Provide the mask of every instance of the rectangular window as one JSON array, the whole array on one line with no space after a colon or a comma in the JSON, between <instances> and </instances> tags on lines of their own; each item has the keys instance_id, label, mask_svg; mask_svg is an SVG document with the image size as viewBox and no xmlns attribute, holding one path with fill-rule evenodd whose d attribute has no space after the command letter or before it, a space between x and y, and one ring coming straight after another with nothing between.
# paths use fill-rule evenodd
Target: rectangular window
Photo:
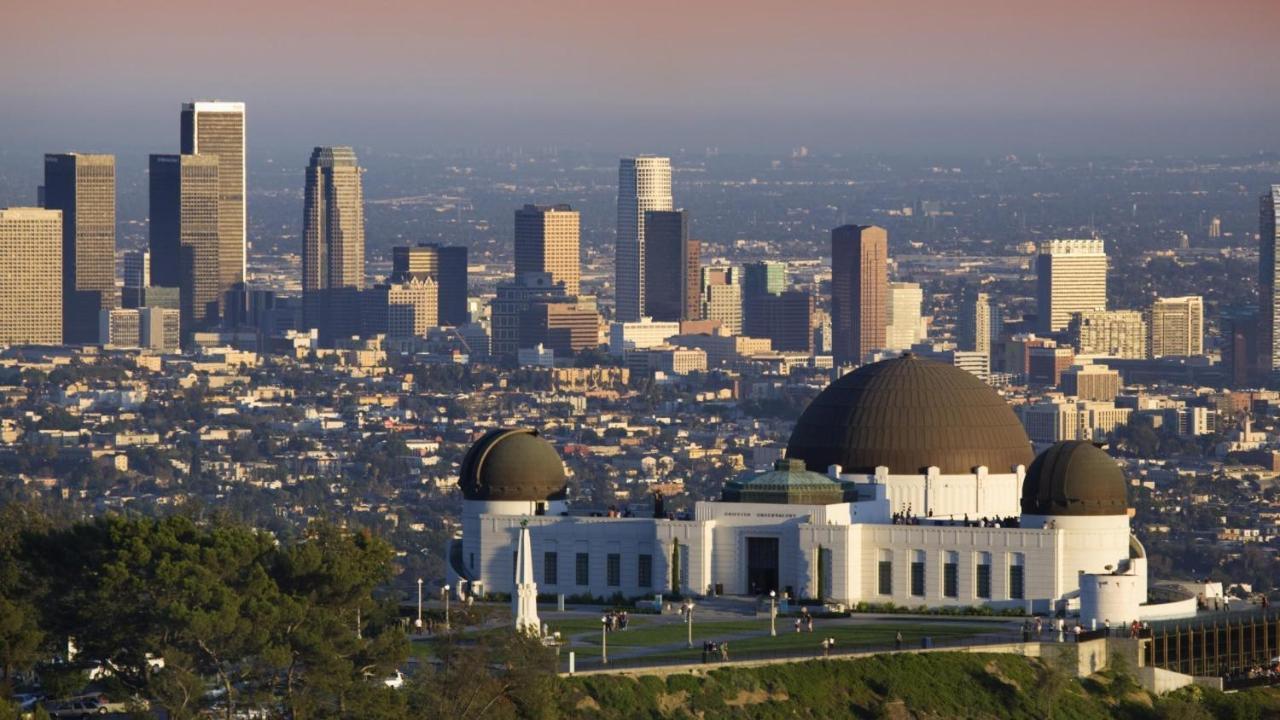
<instances>
[{"instance_id":1,"label":"rectangular window","mask_svg":"<svg viewBox=\"0 0 1280 720\"><path fill-rule=\"evenodd\" d=\"M544 553L544 584L550 585L554 585L558 584L558 553L549 551Z\"/></svg>"},{"instance_id":2,"label":"rectangular window","mask_svg":"<svg viewBox=\"0 0 1280 720\"><path fill-rule=\"evenodd\" d=\"M652 554L640 554L638 557L638 585L643 588L652 588Z\"/></svg>"},{"instance_id":3,"label":"rectangular window","mask_svg":"<svg viewBox=\"0 0 1280 720\"><path fill-rule=\"evenodd\" d=\"M878 566L878 592L882 595L892 595L893 590L892 585L892 560L880 560Z\"/></svg>"},{"instance_id":4,"label":"rectangular window","mask_svg":"<svg viewBox=\"0 0 1280 720\"><path fill-rule=\"evenodd\" d=\"M957 554L953 552L949 552L943 570L944 596L951 598L958 598L958 571L959 559Z\"/></svg>"},{"instance_id":5,"label":"rectangular window","mask_svg":"<svg viewBox=\"0 0 1280 720\"><path fill-rule=\"evenodd\" d=\"M620 586L621 573L620 568L620 554L611 553L607 555L607 565L606 569L607 583L608 587L616 587Z\"/></svg>"},{"instance_id":6,"label":"rectangular window","mask_svg":"<svg viewBox=\"0 0 1280 720\"><path fill-rule=\"evenodd\" d=\"M1025 598L1025 574L1024 570L1025 556L1021 553L1015 553L1011 558L1009 573L1009 598L1020 600Z\"/></svg>"},{"instance_id":7,"label":"rectangular window","mask_svg":"<svg viewBox=\"0 0 1280 720\"><path fill-rule=\"evenodd\" d=\"M980 553L976 570L976 594L978 598L987 599L991 599L991 558L990 553Z\"/></svg>"},{"instance_id":8,"label":"rectangular window","mask_svg":"<svg viewBox=\"0 0 1280 720\"><path fill-rule=\"evenodd\" d=\"M911 565L910 587L912 596L921 597L925 596L925 559L923 551L917 551Z\"/></svg>"},{"instance_id":9,"label":"rectangular window","mask_svg":"<svg viewBox=\"0 0 1280 720\"><path fill-rule=\"evenodd\" d=\"M575 559L575 581L578 586L585 586L589 585L589 553L577 553Z\"/></svg>"}]
</instances>

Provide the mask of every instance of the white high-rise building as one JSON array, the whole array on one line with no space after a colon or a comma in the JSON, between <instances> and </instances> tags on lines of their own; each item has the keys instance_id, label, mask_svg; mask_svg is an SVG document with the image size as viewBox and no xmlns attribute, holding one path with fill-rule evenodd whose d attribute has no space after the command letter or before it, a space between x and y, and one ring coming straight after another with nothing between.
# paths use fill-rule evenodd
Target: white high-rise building
<instances>
[{"instance_id":1,"label":"white high-rise building","mask_svg":"<svg viewBox=\"0 0 1280 720\"><path fill-rule=\"evenodd\" d=\"M892 350L907 350L925 338L925 322L922 316L923 294L922 287L918 283L896 282L889 285L889 297L886 306L886 347Z\"/></svg>"},{"instance_id":2,"label":"white high-rise building","mask_svg":"<svg viewBox=\"0 0 1280 720\"><path fill-rule=\"evenodd\" d=\"M1038 331L1046 334L1060 331L1067 327L1073 313L1107 309L1107 258L1103 239L1058 239L1041 242L1036 265L1038 278L1037 297Z\"/></svg>"},{"instance_id":3,"label":"white high-rise building","mask_svg":"<svg viewBox=\"0 0 1280 720\"><path fill-rule=\"evenodd\" d=\"M620 159L616 254L615 320L621 322L634 322L641 318L645 304L644 271L644 219L646 211L674 211L671 187L671 163L668 157L639 156Z\"/></svg>"},{"instance_id":4,"label":"white high-rise building","mask_svg":"<svg viewBox=\"0 0 1280 720\"><path fill-rule=\"evenodd\" d=\"M1167 356L1195 356L1204 354L1203 331L1203 298L1199 295L1169 298L1158 298L1154 301L1150 311L1149 325L1150 339L1148 346L1151 357L1155 358Z\"/></svg>"},{"instance_id":5,"label":"white high-rise building","mask_svg":"<svg viewBox=\"0 0 1280 720\"><path fill-rule=\"evenodd\" d=\"M1280 255L1277 251L1280 241L1280 184L1276 184L1260 197L1259 286L1259 298L1258 315L1259 323L1260 371L1265 374L1273 374L1280 371L1280 323L1280 296L1276 293L1280 285Z\"/></svg>"},{"instance_id":6,"label":"white high-rise building","mask_svg":"<svg viewBox=\"0 0 1280 720\"><path fill-rule=\"evenodd\" d=\"M990 355L993 345L998 341L1003 329L1002 314L999 306L988 292L976 292L962 297L958 321L958 346L961 351L971 351Z\"/></svg>"}]
</instances>

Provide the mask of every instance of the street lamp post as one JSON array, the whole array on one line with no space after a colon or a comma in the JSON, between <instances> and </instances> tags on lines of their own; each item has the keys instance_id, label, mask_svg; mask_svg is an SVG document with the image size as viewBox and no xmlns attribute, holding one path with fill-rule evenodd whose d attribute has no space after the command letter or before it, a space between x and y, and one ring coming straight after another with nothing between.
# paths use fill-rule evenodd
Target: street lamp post
<instances>
[{"instance_id":1,"label":"street lamp post","mask_svg":"<svg viewBox=\"0 0 1280 720\"><path fill-rule=\"evenodd\" d=\"M776 593L775 589L770 591L771 611L770 617L771 623L771 636L776 636L776 624L777 610Z\"/></svg>"},{"instance_id":2,"label":"street lamp post","mask_svg":"<svg viewBox=\"0 0 1280 720\"><path fill-rule=\"evenodd\" d=\"M419 578L417 581L417 611L416 628L420 634L422 630L423 626L423 579Z\"/></svg>"},{"instance_id":3,"label":"street lamp post","mask_svg":"<svg viewBox=\"0 0 1280 720\"><path fill-rule=\"evenodd\" d=\"M449 604L450 600L449 595L450 591L450 587L447 583L442 590L444 596L445 614L445 618L444 629L446 633L451 632L450 621Z\"/></svg>"},{"instance_id":4,"label":"street lamp post","mask_svg":"<svg viewBox=\"0 0 1280 720\"><path fill-rule=\"evenodd\" d=\"M607 638L608 624L609 620L607 616L602 616L601 620L602 624L602 664L607 664L608 660L607 651Z\"/></svg>"},{"instance_id":5,"label":"street lamp post","mask_svg":"<svg viewBox=\"0 0 1280 720\"><path fill-rule=\"evenodd\" d=\"M692 639L693 613L694 605L693 600L689 599L684 604L685 617L687 626L687 648L693 648Z\"/></svg>"}]
</instances>

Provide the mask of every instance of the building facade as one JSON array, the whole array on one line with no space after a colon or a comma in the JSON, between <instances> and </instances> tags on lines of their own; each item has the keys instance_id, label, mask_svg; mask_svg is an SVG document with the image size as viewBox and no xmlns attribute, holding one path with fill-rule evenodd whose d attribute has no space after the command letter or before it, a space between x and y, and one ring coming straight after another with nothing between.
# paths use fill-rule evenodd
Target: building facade
<instances>
[{"instance_id":1,"label":"building facade","mask_svg":"<svg viewBox=\"0 0 1280 720\"><path fill-rule=\"evenodd\" d=\"M1130 310L1094 310L1073 313L1066 330L1071 343L1080 355L1097 355L1114 358L1131 359L1140 359L1148 357L1148 327L1142 312Z\"/></svg>"},{"instance_id":2,"label":"building facade","mask_svg":"<svg viewBox=\"0 0 1280 720\"><path fill-rule=\"evenodd\" d=\"M62 211L37 208L0 208L0 344L59 344L63 342L62 250L63 244Z\"/></svg>"},{"instance_id":3,"label":"building facade","mask_svg":"<svg viewBox=\"0 0 1280 720\"><path fill-rule=\"evenodd\" d=\"M220 293L246 281L247 245L245 107L244 102L198 101L183 104L180 119L180 152L185 155L201 154L217 158L219 188L217 278Z\"/></svg>"},{"instance_id":4,"label":"building facade","mask_svg":"<svg viewBox=\"0 0 1280 720\"><path fill-rule=\"evenodd\" d=\"M645 213L649 211L668 211L674 209L671 185L671 163L669 157L639 156L620 159L619 178L616 253L615 320L623 322L640 320L646 305L645 284Z\"/></svg>"},{"instance_id":5,"label":"building facade","mask_svg":"<svg viewBox=\"0 0 1280 720\"><path fill-rule=\"evenodd\" d=\"M831 293L832 351L836 365L860 364L866 355L886 345L886 318L888 298L888 255L887 232L883 227L847 225L832 230L832 272Z\"/></svg>"},{"instance_id":6,"label":"building facade","mask_svg":"<svg viewBox=\"0 0 1280 720\"><path fill-rule=\"evenodd\" d=\"M362 292L365 288L365 231L361 168L351 147L315 147L305 174L302 263L303 320L305 329L318 329L321 343L330 344L337 338L349 338L361 332Z\"/></svg>"},{"instance_id":7,"label":"building facade","mask_svg":"<svg viewBox=\"0 0 1280 720\"><path fill-rule=\"evenodd\" d=\"M100 311L114 309L119 303L115 286L116 176L114 155L65 153L44 155L44 208L62 211L62 248L63 342L70 344L86 344L99 342L97 318Z\"/></svg>"},{"instance_id":8,"label":"building facade","mask_svg":"<svg viewBox=\"0 0 1280 720\"><path fill-rule=\"evenodd\" d=\"M149 248L152 259L152 279L154 285L179 288L183 330L188 333L213 327L219 322L223 287L219 265L220 233L226 229L219 221L221 209L218 157L184 154L180 155L151 155L150 160L150 205Z\"/></svg>"},{"instance_id":9,"label":"building facade","mask_svg":"<svg viewBox=\"0 0 1280 720\"><path fill-rule=\"evenodd\" d=\"M742 333L742 323L743 301L741 277L741 269L737 267L709 266L701 269L701 315L703 319L720 323L722 331L731 335L738 335Z\"/></svg>"},{"instance_id":10,"label":"building facade","mask_svg":"<svg viewBox=\"0 0 1280 720\"><path fill-rule=\"evenodd\" d=\"M700 261L700 247L698 241L689 237L687 213L683 210L649 211L645 213L645 316L661 321L695 320L701 318L700 285L701 270Z\"/></svg>"},{"instance_id":11,"label":"building facade","mask_svg":"<svg viewBox=\"0 0 1280 720\"><path fill-rule=\"evenodd\" d=\"M922 314L923 300L923 290L918 283L895 282L889 284L886 308L885 348L892 350L908 350L925 339L925 321Z\"/></svg>"},{"instance_id":12,"label":"building facade","mask_svg":"<svg viewBox=\"0 0 1280 720\"><path fill-rule=\"evenodd\" d=\"M1148 324L1150 335L1148 347L1151 358L1170 356L1198 356L1204 354L1203 299L1200 295L1169 298L1156 298L1150 310Z\"/></svg>"},{"instance_id":13,"label":"building facade","mask_svg":"<svg viewBox=\"0 0 1280 720\"><path fill-rule=\"evenodd\" d=\"M514 257L516 277L528 273L549 273L555 283L563 283L567 294L575 297L580 291L580 215L567 204L541 205L527 204L515 211L514 240L515 244Z\"/></svg>"},{"instance_id":14,"label":"building facade","mask_svg":"<svg viewBox=\"0 0 1280 720\"><path fill-rule=\"evenodd\" d=\"M1065 330L1073 313L1107 309L1107 259L1104 241L1100 239L1056 239L1041 243L1036 261L1037 281L1037 332L1047 334Z\"/></svg>"}]
</instances>

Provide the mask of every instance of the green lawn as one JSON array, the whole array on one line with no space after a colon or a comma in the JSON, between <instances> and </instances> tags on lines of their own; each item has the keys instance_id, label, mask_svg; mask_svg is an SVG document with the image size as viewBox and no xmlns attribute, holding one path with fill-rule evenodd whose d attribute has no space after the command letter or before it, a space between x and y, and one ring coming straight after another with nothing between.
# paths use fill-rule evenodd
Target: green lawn
<instances>
[{"instance_id":1,"label":"green lawn","mask_svg":"<svg viewBox=\"0 0 1280 720\"><path fill-rule=\"evenodd\" d=\"M979 635L995 631L1014 631L1008 624L961 622L884 622L857 624L826 624L818 620L814 632L795 633L792 625L779 623L779 634L776 638L769 635L768 619L698 623L695 618L693 651L682 647L687 632L683 623L671 624L611 633L608 638L609 652L619 658L635 654L638 648L663 648L657 652L643 654L647 657L662 658L684 657L701 659L701 642L708 640L729 640L731 652L749 652L811 650L818 653L823 637L836 638L836 648L885 647L893 644L896 633L902 632L905 648L918 647L923 636L932 637L936 642ZM579 657L597 657L600 653L600 638L597 633L578 638L563 650L573 650ZM748 633L753 637L739 637Z\"/></svg>"}]
</instances>

